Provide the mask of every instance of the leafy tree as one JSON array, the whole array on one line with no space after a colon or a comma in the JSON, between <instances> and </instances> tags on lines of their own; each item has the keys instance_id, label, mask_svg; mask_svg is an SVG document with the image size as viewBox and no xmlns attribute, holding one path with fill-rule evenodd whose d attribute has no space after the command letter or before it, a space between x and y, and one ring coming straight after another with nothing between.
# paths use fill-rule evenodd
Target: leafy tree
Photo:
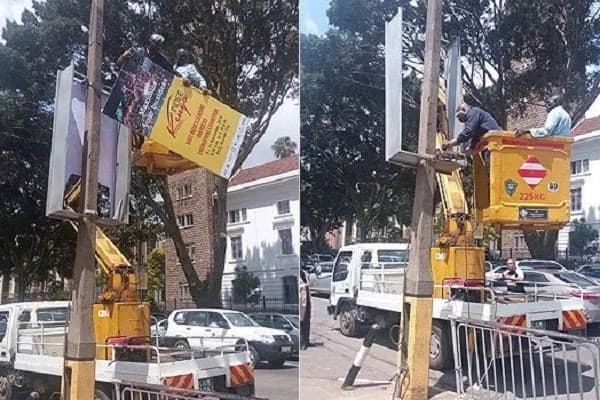
<instances>
[{"instance_id":1,"label":"leafy tree","mask_svg":"<svg viewBox=\"0 0 600 400\"><path fill-rule=\"evenodd\" d=\"M297 147L297 143L288 136L284 137L279 137L274 143L271 147L274 153L275 157L279 159L287 157L296 154Z\"/></svg>"},{"instance_id":2,"label":"leafy tree","mask_svg":"<svg viewBox=\"0 0 600 400\"><path fill-rule=\"evenodd\" d=\"M249 303L256 304L260 301L260 290L260 279L251 272L247 271L247 267L244 266L240 268L236 268L235 278L232 282L233 287L232 290L234 304L245 304Z\"/></svg>"},{"instance_id":3,"label":"leafy tree","mask_svg":"<svg viewBox=\"0 0 600 400\"><path fill-rule=\"evenodd\" d=\"M297 1L272 0L259 2L220 0L208 2L158 0L153 2L151 15L147 14L147 1L114 0L105 4L104 48L104 70L105 84L113 84L116 74L115 61L120 53L132 45L144 43L150 31L162 32L167 38L166 52L173 55L177 47L190 47L197 58L202 58L202 70L214 85L218 96L226 103L255 119L244 140L235 167L239 168L265 132L272 117L287 95L294 94L298 55L298 37L297 30L298 10ZM24 11L22 24L9 22L3 34L6 44L0 44L0 64L8 66L0 71L0 97L6 98L10 107L21 110L31 129L12 130L28 140L38 140L37 135L43 135L45 144L50 142L51 106L53 101L55 72L74 60L78 71L85 72L89 8L88 0L48 0L33 3L33 11ZM134 178L142 200L159 216L167 233L173 240L194 301L205 306L219 305L226 240L226 180L215 177L213 186L217 196L214 206L215 222L213 229L215 245L213 269L205 281L200 280L188 257L176 222L165 178L139 173ZM31 181L21 167L18 182ZM40 176L47 176L47 167L41 166ZM39 184L41 193L45 192L45 184ZM17 107L17 101L28 107ZM36 166L41 165L39 159L35 159ZM45 133L38 127L46 127ZM4 243L10 243L14 236Z\"/></svg>"},{"instance_id":4,"label":"leafy tree","mask_svg":"<svg viewBox=\"0 0 600 400\"><path fill-rule=\"evenodd\" d=\"M450 0L443 3L443 39L449 42L459 37L461 41L461 52L465 60L462 71L467 100L483 107L491 112L502 126L506 126L508 115L512 113L517 116L529 106L533 107L553 89L559 88L564 91L574 123L578 121L600 93L600 72L596 66L600 60L599 36L600 32L599 2L591 0L572 2L557 0L510 1L498 0ZM359 37L365 41L381 37L384 26L383 21L389 20L401 6L405 23L403 37L405 66L421 74L424 56L425 3L406 0L390 0L379 2L364 2L357 0L332 0L328 14L331 24L339 30ZM525 239L533 256L543 258L553 257L557 231L525 231Z\"/></svg>"},{"instance_id":5,"label":"leafy tree","mask_svg":"<svg viewBox=\"0 0 600 400\"><path fill-rule=\"evenodd\" d=\"M167 38L166 50L171 54L179 47L189 47L201 63L202 70L214 85L218 97L231 106L256 120L248 129L235 164L234 171L240 168L256 144L265 133L271 119L286 97L294 94L297 86L298 62L298 0L270 0L258 2L248 2L236 0L217 0L209 2L157 0L153 2L155 30L163 32ZM226 204L227 180L215 176L211 186L216 194L212 209L214 220L212 228L214 247L212 268L205 280L200 280L187 254L177 223L165 179L151 179L146 185L146 200L164 224L165 230L174 243L177 254L189 285L191 297L197 305L210 306L220 306L221 281L225 262L227 209ZM159 193L165 203L157 202L154 193Z\"/></svg>"},{"instance_id":6,"label":"leafy tree","mask_svg":"<svg viewBox=\"0 0 600 400\"><path fill-rule=\"evenodd\" d=\"M569 232L569 250L572 255L581 256L587 254L590 244L594 241L598 239L599 235L598 231L588 224L586 224L584 218L579 221L573 221L573 225L574 229Z\"/></svg>"},{"instance_id":7,"label":"leafy tree","mask_svg":"<svg viewBox=\"0 0 600 400\"><path fill-rule=\"evenodd\" d=\"M317 243L327 231L339 227L343 221L357 221L360 241L364 241L376 231L390 226L391 221L410 223L410 211L414 188L414 170L393 166L385 161L385 131L384 55L381 51L384 38L383 29L376 35L359 35L353 33L362 26L362 15L355 15L342 29L330 30L325 37L303 36L301 43L302 76L301 95L302 201L301 224L311 230L311 239ZM404 90L407 101L403 105L403 118L405 147L415 150L416 144L419 86L416 75L407 72ZM332 7L329 11L330 21L334 21L346 11Z\"/></svg>"},{"instance_id":8,"label":"leafy tree","mask_svg":"<svg viewBox=\"0 0 600 400\"><path fill-rule=\"evenodd\" d=\"M148 287L148 291L151 296L156 293L161 293L165 288L165 252L163 248L155 248L149 255L147 263Z\"/></svg>"}]
</instances>

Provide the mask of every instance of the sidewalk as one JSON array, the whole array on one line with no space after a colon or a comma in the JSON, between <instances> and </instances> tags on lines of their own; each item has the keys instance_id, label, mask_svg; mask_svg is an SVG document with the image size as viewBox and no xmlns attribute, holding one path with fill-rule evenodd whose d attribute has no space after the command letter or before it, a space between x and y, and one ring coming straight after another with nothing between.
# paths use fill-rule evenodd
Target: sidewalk
<instances>
[{"instance_id":1,"label":"sidewalk","mask_svg":"<svg viewBox=\"0 0 600 400\"><path fill-rule=\"evenodd\" d=\"M358 379L354 389L344 391L340 389L341 381L334 381L327 379L321 380L301 377L300 400L314 400L319 399L342 400L348 399L359 400L392 400L394 387L393 383L387 383L374 381L372 382L365 380ZM450 391L442 391L430 386L429 393L429 400L453 400L457 399L457 394Z\"/></svg>"}]
</instances>

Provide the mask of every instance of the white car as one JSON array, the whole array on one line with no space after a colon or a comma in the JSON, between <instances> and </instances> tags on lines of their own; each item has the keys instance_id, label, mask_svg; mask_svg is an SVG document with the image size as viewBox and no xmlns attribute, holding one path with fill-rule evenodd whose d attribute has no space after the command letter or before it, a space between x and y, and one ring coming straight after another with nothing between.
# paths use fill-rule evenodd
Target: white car
<instances>
[{"instance_id":1,"label":"white car","mask_svg":"<svg viewBox=\"0 0 600 400\"><path fill-rule=\"evenodd\" d=\"M165 319L163 319L152 325L151 325L150 329L151 337L164 337L166 334L167 325L168 321Z\"/></svg>"},{"instance_id":2,"label":"white car","mask_svg":"<svg viewBox=\"0 0 600 400\"><path fill-rule=\"evenodd\" d=\"M331 287L331 279L333 268L333 262L320 262L313 267L311 271L308 275L309 285L311 292L322 294L329 294Z\"/></svg>"},{"instance_id":3,"label":"white car","mask_svg":"<svg viewBox=\"0 0 600 400\"><path fill-rule=\"evenodd\" d=\"M253 366L260 361L267 361L271 366L281 367L292 354L293 341L287 333L281 330L263 327L259 325L245 314L240 312L220 309L183 309L173 311L168 318L165 341L165 345L183 349L206 350L218 350L247 342L251 361Z\"/></svg>"}]
</instances>

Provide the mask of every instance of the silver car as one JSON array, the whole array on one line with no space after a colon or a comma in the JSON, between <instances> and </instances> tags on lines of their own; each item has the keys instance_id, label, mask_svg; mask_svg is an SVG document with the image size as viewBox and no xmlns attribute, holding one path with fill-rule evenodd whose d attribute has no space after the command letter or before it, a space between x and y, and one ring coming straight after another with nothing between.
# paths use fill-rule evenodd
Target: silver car
<instances>
[{"instance_id":1,"label":"silver car","mask_svg":"<svg viewBox=\"0 0 600 400\"><path fill-rule=\"evenodd\" d=\"M556 295L565 296L569 296L583 299L585 311L588 320L588 324L600 322L600 286L590 279L574 271L562 270L550 270L546 271L538 270L526 270L524 272L524 281L516 283L516 287L521 289L525 292L542 296L552 296Z\"/></svg>"},{"instance_id":2,"label":"silver car","mask_svg":"<svg viewBox=\"0 0 600 400\"><path fill-rule=\"evenodd\" d=\"M333 262L320 262L314 266L308 276L309 281L309 285L311 292L330 295L331 285L331 280L333 268Z\"/></svg>"}]
</instances>

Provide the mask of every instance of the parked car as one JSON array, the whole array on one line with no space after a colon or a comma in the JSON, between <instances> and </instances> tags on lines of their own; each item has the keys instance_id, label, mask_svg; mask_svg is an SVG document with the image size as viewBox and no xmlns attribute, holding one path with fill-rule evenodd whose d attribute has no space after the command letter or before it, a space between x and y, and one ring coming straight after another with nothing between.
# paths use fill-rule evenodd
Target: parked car
<instances>
[{"instance_id":1,"label":"parked car","mask_svg":"<svg viewBox=\"0 0 600 400\"><path fill-rule=\"evenodd\" d=\"M293 343L292 353L298 354L299 350L299 325L288 315L277 313L259 312L261 313L253 313L248 316L260 325L264 327L278 329L285 331L292 339ZM291 316L294 317L298 316Z\"/></svg>"},{"instance_id":2,"label":"parked car","mask_svg":"<svg viewBox=\"0 0 600 400\"><path fill-rule=\"evenodd\" d=\"M168 318L165 340L165 345L183 349L192 349L207 350L218 349L228 345L240 345L244 340L248 342L248 346L251 361L253 366L264 360L274 367L281 367L291 355L294 343L290 336L285 332L281 330L263 327L258 324L244 313L230 310L216 309L184 309L173 311Z\"/></svg>"},{"instance_id":3,"label":"parked car","mask_svg":"<svg viewBox=\"0 0 600 400\"><path fill-rule=\"evenodd\" d=\"M588 320L588 331L592 330L596 331L600 326L600 287L592 280L574 271L562 270L539 270L524 270L524 281L516 283L516 287L526 293L533 293L544 296L545 295L552 296L556 295L576 297L583 299L586 316ZM589 324L593 325L591 328Z\"/></svg>"},{"instance_id":4,"label":"parked car","mask_svg":"<svg viewBox=\"0 0 600 400\"><path fill-rule=\"evenodd\" d=\"M151 325L150 330L150 332L152 337L157 337L155 336L163 337L166 335L167 323L168 323L167 319L163 319Z\"/></svg>"},{"instance_id":5,"label":"parked car","mask_svg":"<svg viewBox=\"0 0 600 400\"><path fill-rule=\"evenodd\" d=\"M576 271L581 274L593 280L597 283L600 284L600 264L584 264L579 267Z\"/></svg>"},{"instance_id":6,"label":"parked car","mask_svg":"<svg viewBox=\"0 0 600 400\"><path fill-rule=\"evenodd\" d=\"M313 264L318 264L324 262L333 262L334 258L334 256L330 254L314 254L308 257Z\"/></svg>"},{"instance_id":7,"label":"parked car","mask_svg":"<svg viewBox=\"0 0 600 400\"><path fill-rule=\"evenodd\" d=\"M558 262L551 260L529 259L524 260L519 260L515 261L517 267L524 269L529 268L527 269L543 270L547 270L566 271L566 268Z\"/></svg>"},{"instance_id":8,"label":"parked car","mask_svg":"<svg viewBox=\"0 0 600 400\"><path fill-rule=\"evenodd\" d=\"M309 285L311 292L330 295L331 285L331 280L333 268L333 262L321 262L316 264L312 270L308 275Z\"/></svg>"}]
</instances>

